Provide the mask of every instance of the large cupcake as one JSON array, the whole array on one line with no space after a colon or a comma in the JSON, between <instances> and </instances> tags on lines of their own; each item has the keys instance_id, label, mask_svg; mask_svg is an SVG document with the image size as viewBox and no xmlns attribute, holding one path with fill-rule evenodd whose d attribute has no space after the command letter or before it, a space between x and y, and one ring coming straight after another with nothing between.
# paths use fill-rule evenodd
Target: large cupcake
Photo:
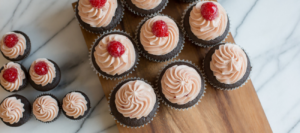
<instances>
[{"instance_id":1,"label":"large cupcake","mask_svg":"<svg viewBox=\"0 0 300 133\"><path fill-rule=\"evenodd\" d=\"M33 110L32 110L34 115L37 120L42 122L45 123L49 123L55 121L59 116L61 111L60 108L60 104L58 99L54 96L50 94L43 94L39 96L35 99L35 100L32 106L33 106Z\"/></svg>"},{"instance_id":2,"label":"large cupcake","mask_svg":"<svg viewBox=\"0 0 300 133\"><path fill-rule=\"evenodd\" d=\"M135 14L141 16L146 16L153 15L153 14L161 12L164 9L168 2L168 0L136 0L125 0L125 3L128 9Z\"/></svg>"},{"instance_id":3,"label":"large cupcake","mask_svg":"<svg viewBox=\"0 0 300 133\"><path fill-rule=\"evenodd\" d=\"M156 15L158 16L154 16L146 18L142 21L138 27L137 31L137 35L136 35L139 47L140 47L141 51L146 58L152 61L159 62L167 61L172 59L174 58L179 54L183 47L184 41L184 36L181 30L174 20L167 16L161 15Z\"/></svg>"},{"instance_id":4,"label":"large cupcake","mask_svg":"<svg viewBox=\"0 0 300 133\"><path fill-rule=\"evenodd\" d=\"M76 16L81 26L86 30L90 32L96 33L100 33L100 34L106 31L108 31L116 27L120 22L122 20L124 8L122 3L121 0L78 0L78 2L76 8Z\"/></svg>"},{"instance_id":5,"label":"large cupcake","mask_svg":"<svg viewBox=\"0 0 300 133\"><path fill-rule=\"evenodd\" d=\"M184 14L183 19L183 27L187 35L191 41L195 44L199 46L206 47L211 47L216 45L222 41L227 37L229 30L230 22L229 24L229 19L225 10L219 3L211 1L199 1L199 2L192 4L189 6Z\"/></svg>"},{"instance_id":6,"label":"large cupcake","mask_svg":"<svg viewBox=\"0 0 300 133\"><path fill-rule=\"evenodd\" d=\"M4 35L0 41L0 49L3 56L8 60L15 61L19 61L24 59L30 54L31 48L31 43L29 37L24 33L20 31L12 31L14 32L9 32Z\"/></svg>"},{"instance_id":7,"label":"large cupcake","mask_svg":"<svg viewBox=\"0 0 300 133\"><path fill-rule=\"evenodd\" d=\"M9 92L16 92L22 90L27 87L28 82L28 78L29 78L26 68L22 65L18 63L10 62L6 64L0 69L0 84L3 89Z\"/></svg>"},{"instance_id":8,"label":"large cupcake","mask_svg":"<svg viewBox=\"0 0 300 133\"><path fill-rule=\"evenodd\" d=\"M246 53L237 45L228 43L224 44L224 43L211 48L210 50L207 54L203 62L204 72L210 84L219 89L228 90L236 89L245 84L245 83L248 79L251 71L251 66L250 61Z\"/></svg>"}]
</instances>

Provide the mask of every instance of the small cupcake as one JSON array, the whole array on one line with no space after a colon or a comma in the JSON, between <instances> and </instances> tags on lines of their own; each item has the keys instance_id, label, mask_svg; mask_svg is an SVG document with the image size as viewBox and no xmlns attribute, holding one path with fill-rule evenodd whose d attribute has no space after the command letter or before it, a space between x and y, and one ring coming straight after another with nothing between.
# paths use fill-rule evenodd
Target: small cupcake
<instances>
[{"instance_id":1,"label":"small cupcake","mask_svg":"<svg viewBox=\"0 0 300 133\"><path fill-rule=\"evenodd\" d=\"M112 79L121 78L128 75L129 74L133 71L136 66L139 57L137 48L136 47L134 40L127 34L123 32L117 31L111 31L113 32L106 33L96 40L93 47L92 47L90 55L92 65L96 71L97 74L106 78Z\"/></svg>"},{"instance_id":2,"label":"small cupcake","mask_svg":"<svg viewBox=\"0 0 300 133\"><path fill-rule=\"evenodd\" d=\"M9 32L5 34L2 38L0 42L0 49L2 54L7 60L14 61L19 61L25 59L30 54L31 48L31 43L29 37L24 33L20 31L12 31L14 32Z\"/></svg>"},{"instance_id":3,"label":"small cupcake","mask_svg":"<svg viewBox=\"0 0 300 133\"><path fill-rule=\"evenodd\" d=\"M187 109L192 107L198 103L202 97L205 92L205 82L203 77L199 69L194 65L189 62L181 61L176 61L167 65L161 72L158 78L157 83L159 94L165 104L172 107L173 108L181 110L182 109Z\"/></svg>"},{"instance_id":4,"label":"small cupcake","mask_svg":"<svg viewBox=\"0 0 300 133\"><path fill-rule=\"evenodd\" d=\"M137 0L124 0L125 4L130 11L135 14L141 16L148 16L161 12L166 6L168 2L168 0L147 0L143 1Z\"/></svg>"},{"instance_id":5,"label":"small cupcake","mask_svg":"<svg viewBox=\"0 0 300 133\"><path fill-rule=\"evenodd\" d=\"M3 122L8 126L14 127L18 127L22 125L28 121L31 117L32 110L30 102L24 97L20 95L16 94L6 97L1 103L0 108L0 117Z\"/></svg>"},{"instance_id":6,"label":"small cupcake","mask_svg":"<svg viewBox=\"0 0 300 133\"><path fill-rule=\"evenodd\" d=\"M210 49L205 58L203 62L203 67L205 75L210 84L219 89L225 90L229 90L236 89L245 84L249 77L251 70L251 66L250 61L246 53L237 45L228 43L225 43L218 45Z\"/></svg>"},{"instance_id":7,"label":"small cupcake","mask_svg":"<svg viewBox=\"0 0 300 133\"><path fill-rule=\"evenodd\" d=\"M110 95L109 105L110 107L111 113L120 124L129 127L140 127L151 122L156 114L156 112L159 106L159 102L154 91L154 90L151 85L147 83L142 80L134 79L127 79L118 84L114 89Z\"/></svg>"},{"instance_id":8,"label":"small cupcake","mask_svg":"<svg viewBox=\"0 0 300 133\"><path fill-rule=\"evenodd\" d=\"M229 19L225 10L219 3L211 1L200 1L198 2L190 5L186 10L183 17L183 27L187 35L191 41L195 44L199 46L206 47L211 47L216 45L222 41L227 37L229 30L229 28L230 24Z\"/></svg>"},{"instance_id":9,"label":"small cupcake","mask_svg":"<svg viewBox=\"0 0 300 133\"><path fill-rule=\"evenodd\" d=\"M106 31L112 30L114 28L119 24L123 17L124 12L124 8L121 0L78 0L76 8L76 16L78 20L80 25L86 30L90 32L95 33L101 34Z\"/></svg>"},{"instance_id":10,"label":"small cupcake","mask_svg":"<svg viewBox=\"0 0 300 133\"><path fill-rule=\"evenodd\" d=\"M53 61L45 58L38 58L40 59L36 59L31 65L29 70L30 80L29 80L32 87L39 91L48 91L53 89L59 84L61 77L61 73L60 69L57 64Z\"/></svg>"},{"instance_id":11,"label":"small cupcake","mask_svg":"<svg viewBox=\"0 0 300 133\"><path fill-rule=\"evenodd\" d=\"M91 107L90 105L90 101L86 94L82 93L84 92L77 91L73 91L75 92L71 92L66 95L65 96L63 99L62 107L64 115L68 118L74 120L78 120L84 118L88 113Z\"/></svg>"},{"instance_id":12,"label":"small cupcake","mask_svg":"<svg viewBox=\"0 0 300 133\"><path fill-rule=\"evenodd\" d=\"M35 100L32 106L33 106L33 113L35 117L38 121L40 121L44 123L49 123L55 121L59 116L61 111L60 110L60 104L58 99L54 96L50 94L43 94L39 96L38 96Z\"/></svg>"},{"instance_id":13,"label":"small cupcake","mask_svg":"<svg viewBox=\"0 0 300 133\"><path fill-rule=\"evenodd\" d=\"M28 84L28 80L29 76L26 69L23 65L19 64L20 63L9 62L0 69L0 84L3 89L9 92L15 92L25 89Z\"/></svg>"},{"instance_id":14,"label":"small cupcake","mask_svg":"<svg viewBox=\"0 0 300 133\"><path fill-rule=\"evenodd\" d=\"M138 44L141 50L141 51L146 58L152 61L159 62L167 61L172 59L176 57L181 51L183 47L184 41L184 37L183 33L179 27L174 20L167 16L161 15L157 15L157 16L145 18L140 24L136 33L137 33L136 37L137 37Z\"/></svg>"}]
</instances>

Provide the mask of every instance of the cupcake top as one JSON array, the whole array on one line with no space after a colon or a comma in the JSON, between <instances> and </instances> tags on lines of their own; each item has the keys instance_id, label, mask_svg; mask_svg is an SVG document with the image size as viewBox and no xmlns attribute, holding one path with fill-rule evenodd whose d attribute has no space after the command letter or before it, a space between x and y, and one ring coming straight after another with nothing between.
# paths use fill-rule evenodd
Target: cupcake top
<instances>
[{"instance_id":1,"label":"cupcake top","mask_svg":"<svg viewBox=\"0 0 300 133\"><path fill-rule=\"evenodd\" d=\"M115 15L115 12L118 6L117 0L79 0L78 7L79 15L82 21L83 21L88 24L92 27L105 27L110 24L110 23L112 19Z\"/></svg>"},{"instance_id":2,"label":"cupcake top","mask_svg":"<svg viewBox=\"0 0 300 133\"><path fill-rule=\"evenodd\" d=\"M13 32L7 32L2 38L0 42L0 48L2 52L5 56L10 58L13 59L18 58L16 57L20 56L24 55L26 47L26 41L25 37L21 34Z\"/></svg>"},{"instance_id":3,"label":"cupcake top","mask_svg":"<svg viewBox=\"0 0 300 133\"><path fill-rule=\"evenodd\" d=\"M148 10L156 8L162 1L163 0L131 0L132 3L137 7L141 9Z\"/></svg>"},{"instance_id":4,"label":"cupcake top","mask_svg":"<svg viewBox=\"0 0 300 133\"><path fill-rule=\"evenodd\" d=\"M4 88L5 89L11 92L19 90L20 86L24 85L23 84L23 80L24 80L26 76L24 72L21 68L21 65L17 63L11 62L10 62L3 66L3 69L0 74L0 82L1 84Z\"/></svg>"},{"instance_id":5,"label":"cupcake top","mask_svg":"<svg viewBox=\"0 0 300 133\"><path fill-rule=\"evenodd\" d=\"M120 75L132 68L135 63L136 57L137 56L134 48L133 44L130 39L123 35L119 34L109 34L101 39L97 45L95 47L95 51L93 54L95 58L95 61L102 71L110 75L116 75L116 74Z\"/></svg>"},{"instance_id":6,"label":"cupcake top","mask_svg":"<svg viewBox=\"0 0 300 133\"><path fill-rule=\"evenodd\" d=\"M222 35L225 31L227 26L228 20L227 14L225 10L219 3L211 1L207 2L208 1L200 1L195 5L190 13L189 22L191 29L191 30L195 36L199 39L205 40L207 41L212 40Z\"/></svg>"},{"instance_id":7,"label":"cupcake top","mask_svg":"<svg viewBox=\"0 0 300 133\"><path fill-rule=\"evenodd\" d=\"M197 97L200 92L202 86L201 85L201 78L198 72L193 68L186 65L174 65L166 70L161 80L161 82L162 92L166 98L167 99L172 103L177 103L175 104L182 105L188 103L188 102L193 100Z\"/></svg>"},{"instance_id":8,"label":"cupcake top","mask_svg":"<svg viewBox=\"0 0 300 133\"><path fill-rule=\"evenodd\" d=\"M81 93L77 92L70 92L72 93L68 93L63 99L63 103L62 107L64 111L65 111L68 116L73 116L71 117L78 118L79 116L83 116L85 112L87 109L87 102L85 98Z\"/></svg>"},{"instance_id":9,"label":"cupcake top","mask_svg":"<svg viewBox=\"0 0 300 133\"><path fill-rule=\"evenodd\" d=\"M48 84L52 83L54 79L56 76L56 70L54 64L52 62L45 58L39 58L32 63L30 68L29 73L33 82L38 85L45 86Z\"/></svg>"},{"instance_id":10,"label":"cupcake top","mask_svg":"<svg viewBox=\"0 0 300 133\"><path fill-rule=\"evenodd\" d=\"M117 92L115 98L115 102L118 112L120 112L124 117L135 118L139 119L142 117L147 117L149 114L153 109L156 102L156 96L153 88L148 84L143 81L139 80L134 80L136 81L130 81L121 86L121 87Z\"/></svg>"},{"instance_id":11,"label":"cupcake top","mask_svg":"<svg viewBox=\"0 0 300 133\"><path fill-rule=\"evenodd\" d=\"M37 119L43 122L49 122L55 119L57 116L59 112L58 102L52 97L48 95L43 95L45 96L41 96L36 99L33 104L33 113Z\"/></svg>"},{"instance_id":12,"label":"cupcake top","mask_svg":"<svg viewBox=\"0 0 300 133\"><path fill-rule=\"evenodd\" d=\"M219 82L226 84L233 84L240 80L245 74L246 73L247 65L247 57L244 51L237 45L227 43L225 44L219 45L219 49L215 50L215 51L212 56L212 60L210 62L210 68L213 72L214 75Z\"/></svg>"},{"instance_id":13,"label":"cupcake top","mask_svg":"<svg viewBox=\"0 0 300 133\"><path fill-rule=\"evenodd\" d=\"M173 50L178 45L179 37L179 28L178 28L176 23L170 18L166 16L161 16L159 15L154 17L147 20L143 25L140 32L140 41L143 46L143 47L149 54L156 55L163 55L167 54Z\"/></svg>"},{"instance_id":14,"label":"cupcake top","mask_svg":"<svg viewBox=\"0 0 300 133\"><path fill-rule=\"evenodd\" d=\"M21 118L23 118L23 112L25 111L24 109L24 105L21 101L21 99L17 99L16 97L9 97L5 99L0 106L0 116L4 122L10 123L11 124L18 123Z\"/></svg>"}]
</instances>

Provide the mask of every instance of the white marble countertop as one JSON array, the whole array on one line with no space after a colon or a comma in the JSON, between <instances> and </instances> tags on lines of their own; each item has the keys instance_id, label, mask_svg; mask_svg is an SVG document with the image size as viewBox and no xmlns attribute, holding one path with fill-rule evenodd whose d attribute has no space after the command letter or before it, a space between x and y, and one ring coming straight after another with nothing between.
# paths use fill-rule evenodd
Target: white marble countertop
<instances>
[{"instance_id":1,"label":"white marble countertop","mask_svg":"<svg viewBox=\"0 0 300 133\"><path fill-rule=\"evenodd\" d=\"M32 45L32 51L30 57L21 62L27 69L33 60L40 57L45 57L54 60L61 68L63 77L58 88L50 92L60 98L68 92L72 90L81 90L85 92L91 100L92 106L92 111L90 116L85 120L71 121L62 114L57 121L49 124L45 124L37 121L33 118L24 125L17 128L11 128L0 122L0 132L11 133L43 133L47 132L66 133L83 133L106 132L111 133L118 132L116 125L109 113L103 91L96 75L90 67L88 60L88 51L74 14L70 4L76 0L0 0L0 36L9 31L16 30L20 30L28 34L31 39ZM245 48L250 56L253 65L252 80L273 131L276 133L288 132L295 133L300 133L300 98L298 94L300 91L298 85L300 78L300 8L300 0L219 0L229 14L231 22L231 31L235 39L236 43ZM41 92L36 91L29 85L27 88L19 93L25 96L32 102ZM7 96L12 94L0 89L0 101ZM0 55L0 65L9 62Z\"/></svg>"}]
</instances>

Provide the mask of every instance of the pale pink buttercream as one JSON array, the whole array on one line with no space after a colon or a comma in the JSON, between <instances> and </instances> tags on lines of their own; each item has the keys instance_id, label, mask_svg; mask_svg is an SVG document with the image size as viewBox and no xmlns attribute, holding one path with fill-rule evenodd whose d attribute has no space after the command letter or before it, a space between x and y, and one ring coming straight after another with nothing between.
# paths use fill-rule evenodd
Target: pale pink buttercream
<instances>
[{"instance_id":1,"label":"pale pink buttercream","mask_svg":"<svg viewBox=\"0 0 300 133\"><path fill-rule=\"evenodd\" d=\"M212 59L210 63L210 69L213 71L214 75L219 82L226 84L233 84L240 80L244 75L246 73L247 65L247 57L245 53L239 46L232 44L228 43L224 45L220 45L218 50L216 50L212 56Z\"/></svg>"},{"instance_id":2,"label":"pale pink buttercream","mask_svg":"<svg viewBox=\"0 0 300 133\"><path fill-rule=\"evenodd\" d=\"M117 34L111 34L109 35L108 35L103 38L102 39L95 48L94 56L97 64L103 72L108 73L106 74L114 75L118 74L119 75L127 71L131 68L132 68L135 62L136 58L136 53L133 45L130 39L123 35ZM125 51L124 54L119 57L115 57L110 55L107 50L108 43L112 41L117 41L121 43L125 47Z\"/></svg>"},{"instance_id":3,"label":"pale pink buttercream","mask_svg":"<svg viewBox=\"0 0 300 133\"><path fill-rule=\"evenodd\" d=\"M64 96L63 103L62 107L64 111L65 111L68 116L73 116L71 117L78 118L79 116L83 116L85 111L87 110L87 102L85 98L81 93L77 92L72 92L68 94L67 94L65 98Z\"/></svg>"},{"instance_id":4,"label":"pale pink buttercream","mask_svg":"<svg viewBox=\"0 0 300 133\"><path fill-rule=\"evenodd\" d=\"M50 96L45 95L47 96L42 96L36 99L33 104L33 113L37 119L44 122L48 122L53 120L57 117L59 110L58 104L56 100Z\"/></svg>"},{"instance_id":5,"label":"pale pink buttercream","mask_svg":"<svg viewBox=\"0 0 300 133\"><path fill-rule=\"evenodd\" d=\"M146 21L143 25L140 32L140 39L141 43L146 51L150 54L157 55L163 55L167 54L173 50L178 45L179 37L179 30L176 23L170 18L166 16L156 16ZM162 20L167 24L168 28L169 35L166 37L157 37L153 34L152 30L152 26L154 22L159 21L157 20Z\"/></svg>"},{"instance_id":6,"label":"pale pink buttercream","mask_svg":"<svg viewBox=\"0 0 300 133\"><path fill-rule=\"evenodd\" d=\"M26 41L25 37L21 34L13 32L8 32L10 33L6 33L2 38L0 42L0 47L3 54L8 57L12 59L14 59L21 55L21 56L25 54L24 53L26 48ZM17 36L19 41L18 41L16 45L11 48L10 48L5 45L4 38L9 34L15 34Z\"/></svg>"},{"instance_id":7,"label":"pale pink buttercream","mask_svg":"<svg viewBox=\"0 0 300 133\"><path fill-rule=\"evenodd\" d=\"M23 107L24 107L24 104L20 101L22 100L15 98L17 97L9 97L4 100L0 106L0 116L4 122L10 123L11 124L18 123L21 118L23 118L23 112L25 111Z\"/></svg>"},{"instance_id":8,"label":"pale pink buttercream","mask_svg":"<svg viewBox=\"0 0 300 133\"><path fill-rule=\"evenodd\" d=\"M21 67L18 63L10 62L8 63L7 64L3 66L3 69L0 74L0 80L1 84L4 88L5 89L11 92L17 90L19 90L19 87L23 85L23 81L25 78L26 77L24 72L21 68ZM16 81L12 83L7 81L3 78L4 71L10 68L16 68L18 73L18 76Z\"/></svg>"},{"instance_id":9,"label":"pale pink buttercream","mask_svg":"<svg viewBox=\"0 0 300 133\"><path fill-rule=\"evenodd\" d=\"M35 84L39 85L44 86L48 84L53 82L53 81L56 76L56 72L54 64L47 59L45 58L40 58L36 60L32 63L30 68L29 73L31 77L32 81L34 81ZM44 61L48 66L48 73L44 75L39 75L35 72L34 67L37 62L39 62L40 61Z\"/></svg>"},{"instance_id":10,"label":"pale pink buttercream","mask_svg":"<svg viewBox=\"0 0 300 133\"><path fill-rule=\"evenodd\" d=\"M214 20L210 21L205 19L201 14L201 7L204 2L205 4L205 1L200 1L195 5L190 13L189 21L191 28L191 30L196 37L200 39L208 41L216 38L220 36L225 32L227 25L228 19L227 14L225 10L219 3L211 1L209 2L213 2L216 6L217 4L218 11L218 15Z\"/></svg>"},{"instance_id":11,"label":"pale pink buttercream","mask_svg":"<svg viewBox=\"0 0 300 133\"><path fill-rule=\"evenodd\" d=\"M79 12L79 17L80 15L81 20L88 24L92 27L104 27L110 24L111 21L115 14L116 9L118 6L117 0L107 0L107 1L104 6L105 7L100 8L96 8L91 5L89 1L90 0L79 0L78 8Z\"/></svg>"},{"instance_id":12,"label":"pale pink buttercream","mask_svg":"<svg viewBox=\"0 0 300 133\"><path fill-rule=\"evenodd\" d=\"M153 109L156 102L156 96L153 88L148 84L143 81L139 80L134 80L136 81L130 81L124 84L117 92L115 98L115 102L118 112L119 112L125 117L135 118L139 119L142 117L147 117L149 114Z\"/></svg>"},{"instance_id":13,"label":"pale pink buttercream","mask_svg":"<svg viewBox=\"0 0 300 133\"><path fill-rule=\"evenodd\" d=\"M139 8L146 10L154 9L155 8L160 4L162 0L131 0L133 4Z\"/></svg>"},{"instance_id":14,"label":"pale pink buttercream","mask_svg":"<svg viewBox=\"0 0 300 133\"><path fill-rule=\"evenodd\" d=\"M175 65L167 69L162 78L161 81L162 92L164 95L170 102L175 103L180 105L188 103L190 101L194 100L198 95L201 89L201 78L199 74L194 68L184 65Z\"/></svg>"}]
</instances>

